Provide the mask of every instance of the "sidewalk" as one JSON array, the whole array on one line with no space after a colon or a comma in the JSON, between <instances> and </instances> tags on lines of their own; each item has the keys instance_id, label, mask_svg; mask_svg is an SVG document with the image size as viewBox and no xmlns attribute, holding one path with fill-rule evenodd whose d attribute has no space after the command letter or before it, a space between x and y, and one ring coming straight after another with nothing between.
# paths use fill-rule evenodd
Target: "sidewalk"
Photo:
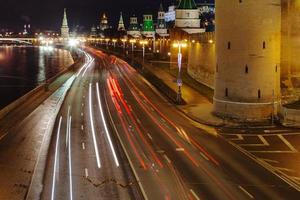
<instances>
[{"instance_id":1,"label":"sidewalk","mask_svg":"<svg viewBox=\"0 0 300 200\"><path fill-rule=\"evenodd\" d=\"M176 107L190 118L203 124L214 126L221 126L225 125L223 119L217 117L212 114L213 105L209 99L202 95L197 91L193 88L187 85L183 79L182 93L182 97L187 105L177 106ZM170 88L177 93L178 87L176 82L176 78L165 70L156 66L152 65L145 64L144 66L151 72L160 79Z\"/></svg>"}]
</instances>

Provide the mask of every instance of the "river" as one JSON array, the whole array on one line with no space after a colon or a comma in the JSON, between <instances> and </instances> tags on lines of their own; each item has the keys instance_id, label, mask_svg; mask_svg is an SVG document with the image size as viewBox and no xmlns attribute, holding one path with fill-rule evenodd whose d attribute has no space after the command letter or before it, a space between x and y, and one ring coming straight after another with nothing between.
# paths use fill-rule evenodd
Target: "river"
<instances>
[{"instance_id":1,"label":"river","mask_svg":"<svg viewBox=\"0 0 300 200\"><path fill-rule=\"evenodd\" d=\"M51 78L64 69L72 64L73 60L71 55L69 51L60 49L51 49L43 47L23 46L0 46L0 110L7 105L42 83L47 79Z\"/></svg>"}]
</instances>

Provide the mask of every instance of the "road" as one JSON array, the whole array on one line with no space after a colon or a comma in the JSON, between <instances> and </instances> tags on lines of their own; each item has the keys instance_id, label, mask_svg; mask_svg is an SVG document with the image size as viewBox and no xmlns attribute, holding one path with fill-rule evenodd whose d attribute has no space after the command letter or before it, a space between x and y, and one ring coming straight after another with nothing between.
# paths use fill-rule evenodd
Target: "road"
<instances>
[{"instance_id":1,"label":"road","mask_svg":"<svg viewBox=\"0 0 300 200\"><path fill-rule=\"evenodd\" d=\"M210 128L196 124L188 119L163 97L142 77L126 63L112 56L108 58L98 51L90 50L102 59L102 64L105 68L102 73L102 78L99 82L106 107L107 118L109 118L127 151L147 197L151 199L264 199L298 199L300 195L298 191L260 165L243 152L233 146Z\"/></svg>"},{"instance_id":2,"label":"road","mask_svg":"<svg viewBox=\"0 0 300 200\"><path fill-rule=\"evenodd\" d=\"M88 55L88 63L80 69L76 75L74 82L61 108L55 123L52 141L50 148L45 177L45 185L42 195L42 199L100 199L132 199L141 199L137 184L124 154L121 150L117 142L112 142L113 138L108 128L100 106L101 106L99 99L100 92L97 88L96 82L102 77L101 71L102 65Z\"/></svg>"}]
</instances>

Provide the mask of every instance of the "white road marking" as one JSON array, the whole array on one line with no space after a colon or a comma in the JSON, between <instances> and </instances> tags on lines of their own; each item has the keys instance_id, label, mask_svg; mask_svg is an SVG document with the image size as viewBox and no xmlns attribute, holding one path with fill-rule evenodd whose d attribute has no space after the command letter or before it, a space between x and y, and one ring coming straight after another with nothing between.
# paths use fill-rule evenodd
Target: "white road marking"
<instances>
[{"instance_id":1,"label":"white road marking","mask_svg":"<svg viewBox=\"0 0 300 200\"><path fill-rule=\"evenodd\" d=\"M83 116L83 113L81 111L81 116Z\"/></svg>"},{"instance_id":2,"label":"white road marking","mask_svg":"<svg viewBox=\"0 0 300 200\"><path fill-rule=\"evenodd\" d=\"M68 143L69 135L68 137L69 131L69 121L70 117L69 119L70 111L70 104L68 107L67 117L67 121L66 136L66 148L68 144Z\"/></svg>"},{"instance_id":3,"label":"white road marking","mask_svg":"<svg viewBox=\"0 0 300 200\"><path fill-rule=\"evenodd\" d=\"M166 156L168 155L163 155L165 159L166 159L168 163L171 163L171 160Z\"/></svg>"},{"instance_id":4,"label":"white road marking","mask_svg":"<svg viewBox=\"0 0 300 200\"><path fill-rule=\"evenodd\" d=\"M85 143L83 141L82 145L82 149L85 150Z\"/></svg>"},{"instance_id":5,"label":"white road marking","mask_svg":"<svg viewBox=\"0 0 300 200\"><path fill-rule=\"evenodd\" d=\"M176 148L176 151L180 152L185 150L183 149L185 148Z\"/></svg>"},{"instance_id":6,"label":"white road marking","mask_svg":"<svg viewBox=\"0 0 300 200\"><path fill-rule=\"evenodd\" d=\"M293 147L295 146L293 146L280 134L278 134L278 136L284 143L284 144L288 146L292 152L297 153L298 153L298 150Z\"/></svg>"},{"instance_id":7,"label":"white road marking","mask_svg":"<svg viewBox=\"0 0 300 200\"><path fill-rule=\"evenodd\" d=\"M228 140L234 141L243 140L244 140L243 136L241 135L243 134L237 134L236 137L238 138L233 138Z\"/></svg>"},{"instance_id":8,"label":"white road marking","mask_svg":"<svg viewBox=\"0 0 300 200\"><path fill-rule=\"evenodd\" d=\"M90 82L89 87L89 110L90 118L90 122L92 133L93 140L94 146L96 157L97 164L98 168L101 168L100 158L99 156L99 152L98 148L97 143L95 132L93 116L92 103L92 85Z\"/></svg>"},{"instance_id":9,"label":"white road marking","mask_svg":"<svg viewBox=\"0 0 300 200\"><path fill-rule=\"evenodd\" d=\"M86 169L85 167L85 177L87 178L89 176L88 171L87 167Z\"/></svg>"},{"instance_id":10,"label":"white road marking","mask_svg":"<svg viewBox=\"0 0 300 200\"><path fill-rule=\"evenodd\" d=\"M200 155L208 161L210 160L206 157L208 156L206 156L201 152L200 151Z\"/></svg>"},{"instance_id":11,"label":"white road marking","mask_svg":"<svg viewBox=\"0 0 300 200\"><path fill-rule=\"evenodd\" d=\"M192 195L193 195L196 200L201 200L197 195L191 188L190 191Z\"/></svg>"},{"instance_id":12,"label":"white road marking","mask_svg":"<svg viewBox=\"0 0 300 200\"><path fill-rule=\"evenodd\" d=\"M152 140L153 140L152 136L148 133L147 132L147 136Z\"/></svg>"},{"instance_id":13,"label":"white road marking","mask_svg":"<svg viewBox=\"0 0 300 200\"><path fill-rule=\"evenodd\" d=\"M82 103L82 107L84 107L84 103Z\"/></svg>"},{"instance_id":14,"label":"white road marking","mask_svg":"<svg viewBox=\"0 0 300 200\"><path fill-rule=\"evenodd\" d=\"M81 130L84 130L84 126L82 124L81 126Z\"/></svg>"},{"instance_id":15,"label":"white road marking","mask_svg":"<svg viewBox=\"0 0 300 200\"><path fill-rule=\"evenodd\" d=\"M51 200L54 200L55 190L56 174L57 172L56 171L57 165L56 167L57 163L58 151L59 145L60 131L62 119L62 115L59 120L59 123L57 131L55 153L54 163L53 172L52 189L51 196Z\"/></svg>"},{"instance_id":16,"label":"white road marking","mask_svg":"<svg viewBox=\"0 0 300 200\"><path fill-rule=\"evenodd\" d=\"M257 135L257 136L261 141L263 143L255 144L239 144L239 146L247 146L245 147L250 146L270 146L270 145L266 140L263 135Z\"/></svg>"},{"instance_id":17,"label":"white road marking","mask_svg":"<svg viewBox=\"0 0 300 200\"><path fill-rule=\"evenodd\" d=\"M97 81L96 85L97 93L97 97L99 108L99 110L101 114L102 122L104 126L105 131L109 144L110 147L113 154L113 155L115 162L116 166L119 167L119 162L113 145L110 135L107 125L104 115L102 107L100 93L99 89L99 85Z\"/></svg>"},{"instance_id":18,"label":"white road marking","mask_svg":"<svg viewBox=\"0 0 300 200\"><path fill-rule=\"evenodd\" d=\"M271 163L279 163L279 161L268 159L263 158L259 158L260 160Z\"/></svg>"},{"instance_id":19,"label":"white road marking","mask_svg":"<svg viewBox=\"0 0 300 200\"><path fill-rule=\"evenodd\" d=\"M254 196L252 195L245 189L241 186L239 184L238 188L243 191L246 195L252 199L254 199Z\"/></svg>"}]
</instances>

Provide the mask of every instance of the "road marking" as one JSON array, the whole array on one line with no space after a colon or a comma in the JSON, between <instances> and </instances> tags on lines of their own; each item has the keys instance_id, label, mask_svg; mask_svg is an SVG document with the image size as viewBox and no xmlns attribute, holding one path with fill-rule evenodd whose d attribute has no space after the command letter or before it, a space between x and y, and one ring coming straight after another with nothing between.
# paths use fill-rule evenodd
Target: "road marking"
<instances>
[{"instance_id":1,"label":"road marking","mask_svg":"<svg viewBox=\"0 0 300 200\"><path fill-rule=\"evenodd\" d=\"M81 116L83 116L83 112L81 112Z\"/></svg>"},{"instance_id":2,"label":"road marking","mask_svg":"<svg viewBox=\"0 0 300 200\"><path fill-rule=\"evenodd\" d=\"M281 134L276 135L289 147L292 152L297 153L298 153L298 150L293 147Z\"/></svg>"},{"instance_id":3,"label":"road marking","mask_svg":"<svg viewBox=\"0 0 300 200\"><path fill-rule=\"evenodd\" d=\"M292 172L296 172L294 170L286 168L280 167L273 167L277 170L282 171Z\"/></svg>"},{"instance_id":4,"label":"road marking","mask_svg":"<svg viewBox=\"0 0 300 200\"><path fill-rule=\"evenodd\" d=\"M259 158L260 160L271 163L279 163L279 161L268 159L263 158Z\"/></svg>"},{"instance_id":5,"label":"road marking","mask_svg":"<svg viewBox=\"0 0 300 200\"><path fill-rule=\"evenodd\" d=\"M82 103L82 107L84 107L84 103Z\"/></svg>"},{"instance_id":6,"label":"road marking","mask_svg":"<svg viewBox=\"0 0 300 200\"><path fill-rule=\"evenodd\" d=\"M236 138L228 139L232 141L244 140L243 136L241 135L243 134L238 134L237 133Z\"/></svg>"},{"instance_id":7,"label":"road marking","mask_svg":"<svg viewBox=\"0 0 300 200\"><path fill-rule=\"evenodd\" d=\"M82 124L81 126L81 130L84 130L84 126Z\"/></svg>"},{"instance_id":8,"label":"road marking","mask_svg":"<svg viewBox=\"0 0 300 200\"><path fill-rule=\"evenodd\" d=\"M289 130L264 130L264 133L277 133L291 131Z\"/></svg>"},{"instance_id":9,"label":"road marking","mask_svg":"<svg viewBox=\"0 0 300 200\"><path fill-rule=\"evenodd\" d=\"M184 151L184 148L176 148L176 151L180 152Z\"/></svg>"},{"instance_id":10,"label":"road marking","mask_svg":"<svg viewBox=\"0 0 300 200\"><path fill-rule=\"evenodd\" d=\"M59 120L59 123L57 131L55 152L54 163L53 172L52 189L51 196L51 200L54 200L55 190L56 175L57 161L59 144L60 132L61 125L62 119L62 115Z\"/></svg>"},{"instance_id":11,"label":"road marking","mask_svg":"<svg viewBox=\"0 0 300 200\"><path fill-rule=\"evenodd\" d=\"M87 167L86 169L85 167L85 177L87 178L89 176L88 171Z\"/></svg>"},{"instance_id":12,"label":"road marking","mask_svg":"<svg viewBox=\"0 0 300 200\"><path fill-rule=\"evenodd\" d=\"M82 145L82 149L85 150L85 143L83 141Z\"/></svg>"},{"instance_id":13,"label":"road marking","mask_svg":"<svg viewBox=\"0 0 300 200\"><path fill-rule=\"evenodd\" d=\"M209 161L208 157L206 156L201 152L200 151L200 155L208 161Z\"/></svg>"},{"instance_id":14,"label":"road marking","mask_svg":"<svg viewBox=\"0 0 300 200\"><path fill-rule=\"evenodd\" d=\"M258 135L257 137L259 138L262 143L256 144L237 144L240 146L246 146L244 147L251 146L270 146L270 145L264 137L263 135Z\"/></svg>"},{"instance_id":15,"label":"road marking","mask_svg":"<svg viewBox=\"0 0 300 200\"><path fill-rule=\"evenodd\" d=\"M238 188L243 191L246 195L252 199L254 199L253 195L252 195L245 189L241 186L239 184Z\"/></svg>"},{"instance_id":16,"label":"road marking","mask_svg":"<svg viewBox=\"0 0 300 200\"><path fill-rule=\"evenodd\" d=\"M148 133L147 132L147 136L152 140L153 140L152 136Z\"/></svg>"},{"instance_id":17,"label":"road marking","mask_svg":"<svg viewBox=\"0 0 300 200\"><path fill-rule=\"evenodd\" d=\"M70 131L69 132L70 124L69 120L70 118L69 119L70 113L70 104L68 107L67 117L67 121L66 136L66 146L67 148L69 136L68 135Z\"/></svg>"},{"instance_id":18,"label":"road marking","mask_svg":"<svg viewBox=\"0 0 300 200\"><path fill-rule=\"evenodd\" d=\"M193 195L196 200L200 200L200 199L195 192L191 189L190 190L191 194Z\"/></svg>"},{"instance_id":19,"label":"road marking","mask_svg":"<svg viewBox=\"0 0 300 200\"><path fill-rule=\"evenodd\" d=\"M155 152L162 154L166 151L163 150L158 150Z\"/></svg>"},{"instance_id":20,"label":"road marking","mask_svg":"<svg viewBox=\"0 0 300 200\"><path fill-rule=\"evenodd\" d=\"M163 155L165 159L166 159L168 163L171 163L171 160L166 156L168 155Z\"/></svg>"}]
</instances>

